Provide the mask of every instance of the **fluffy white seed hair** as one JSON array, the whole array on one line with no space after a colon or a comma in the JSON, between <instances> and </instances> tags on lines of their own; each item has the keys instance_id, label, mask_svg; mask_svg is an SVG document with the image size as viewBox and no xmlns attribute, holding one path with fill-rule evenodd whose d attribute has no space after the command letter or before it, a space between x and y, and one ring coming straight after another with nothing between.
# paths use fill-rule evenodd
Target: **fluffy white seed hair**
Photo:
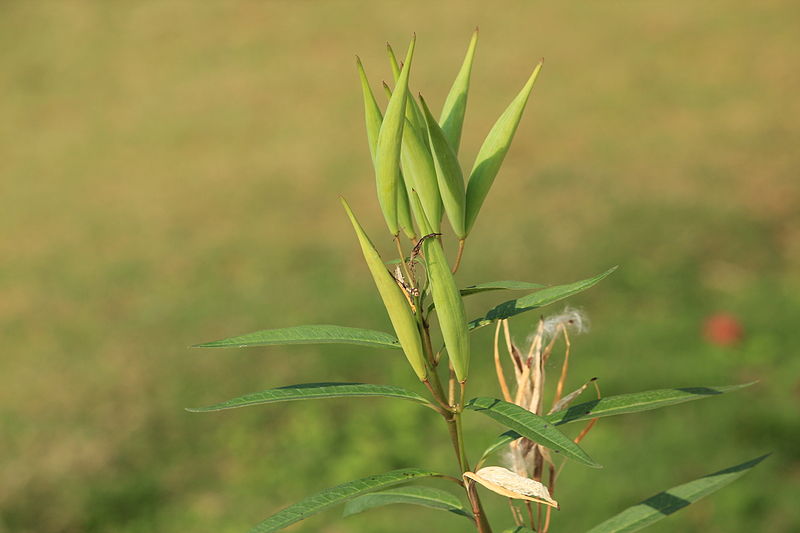
<instances>
[{"instance_id":1,"label":"fluffy white seed hair","mask_svg":"<svg viewBox=\"0 0 800 533\"><path fill-rule=\"evenodd\" d=\"M544 319L543 334L546 339L551 339L557 332L560 326L567 329L571 332L579 334L588 331L590 325L588 317L582 310L569 307L565 307L564 311L558 314L549 316Z\"/></svg>"}]
</instances>

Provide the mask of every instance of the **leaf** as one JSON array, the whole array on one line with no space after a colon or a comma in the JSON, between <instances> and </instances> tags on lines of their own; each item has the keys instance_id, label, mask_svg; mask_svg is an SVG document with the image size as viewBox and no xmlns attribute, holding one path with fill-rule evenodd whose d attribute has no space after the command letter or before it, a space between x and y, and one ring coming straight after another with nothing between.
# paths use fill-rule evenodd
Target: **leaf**
<instances>
[{"instance_id":1,"label":"leaf","mask_svg":"<svg viewBox=\"0 0 800 533\"><path fill-rule=\"evenodd\" d=\"M762 461L767 455L760 457L672 488L668 490L657 494L640 503L625 510L591 529L586 533L624 533L637 531L687 506L733 482Z\"/></svg>"},{"instance_id":2,"label":"leaf","mask_svg":"<svg viewBox=\"0 0 800 533\"><path fill-rule=\"evenodd\" d=\"M552 498L547 487L539 481L522 476L503 467L492 466L480 469L476 472L464 472L463 477L473 480L488 489L507 498L531 501L544 504L559 509L559 503Z\"/></svg>"},{"instance_id":3,"label":"leaf","mask_svg":"<svg viewBox=\"0 0 800 533\"><path fill-rule=\"evenodd\" d=\"M457 497L446 491L434 488L417 486L409 486L390 489L386 491L372 493L357 497L346 504L344 509L343 516L349 516L382 506L396 504L412 504L440 510L444 510L469 519L473 519L472 515Z\"/></svg>"},{"instance_id":4,"label":"leaf","mask_svg":"<svg viewBox=\"0 0 800 533\"><path fill-rule=\"evenodd\" d=\"M442 474L426 470L413 468L392 471L355 480L324 490L282 510L263 521L249 531L252 533L268 533L279 530L338 504L346 502L361 495L376 491L416 479L428 477L442 477Z\"/></svg>"},{"instance_id":5,"label":"leaf","mask_svg":"<svg viewBox=\"0 0 800 533\"><path fill-rule=\"evenodd\" d=\"M500 435L492 444L485 449L479 460L478 465L482 464L491 454L523 436L513 430L509 430Z\"/></svg>"},{"instance_id":6,"label":"leaf","mask_svg":"<svg viewBox=\"0 0 800 533\"><path fill-rule=\"evenodd\" d=\"M470 78L471 71L478 37L478 31L476 27L469 45L463 63L445 100L439 122L446 138L454 153L458 153L461 137L462 128L466 109Z\"/></svg>"},{"instance_id":7,"label":"leaf","mask_svg":"<svg viewBox=\"0 0 800 533\"><path fill-rule=\"evenodd\" d=\"M530 93L542 67L541 61L535 68L525 85L493 126L480 149L469 177L467 191L467 202L465 224L467 233L472 229L481 207L507 153L519 123Z\"/></svg>"},{"instance_id":8,"label":"leaf","mask_svg":"<svg viewBox=\"0 0 800 533\"><path fill-rule=\"evenodd\" d=\"M568 409L547 415L543 417L557 426L571 422L621 414L638 412L650 410L704 398L709 398L717 395L747 387L756 382L738 385L710 387L699 387L675 389L665 389L606 397L598 401L587 402ZM523 435L511 430L498 436L496 440L485 449L479 461L480 464L493 453L506 446Z\"/></svg>"},{"instance_id":9,"label":"leaf","mask_svg":"<svg viewBox=\"0 0 800 533\"><path fill-rule=\"evenodd\" d=\"M466 201L463 174L458 160L439 125L433 117L424 99L420 95L420 100L422 107L435 168L440 194L447 217L457 237L462 240L466 235L464 222Z\"/></svg>"},{"instance_id":10,"label":"leaf","mask_svg":"<svg viewBox=\"0 0 800 533\"><path fill-rule=\"evenodd\" d=\"M210 406L199 408L186 408L191 412L205 412L222 410L262 404L301 400L354 397L366 397L375 396L405 399L421 403L428 404L427 400L416 393L392 386L355 383L308 383L271 389L249 394Z\"/></svg>"},{"instance_id":11,"label":"leaf","mask_svg":"<svg viewBox=\"0 0 800 533\"><path fill-rule=\"evenodd\" d=\"M519 281L500 280L502 281L498 281L486 282L468 286L460 290L462 296L466 296L489 291L504 290L531 290L545 288L546 286L541 284Z\"/></svg>"},{"instance_id":12,"label":"leaf","mask_svg":"<svg viewBox=\"0 0 800 533\"><path fill-rule=\"evenodd\" d=\"M471 296L471 295L486 292L502 290L529 290L545 288L547 286L540 284L527 282L502 280L504 281L499 281L487 282L470 286L460 289L460 293L462 297ZM428 312L435 308L435 304L431 302L428 307ZM471 325L469 329L474 329Z\"/></svg>"},{"instance_id":13,"label":"leaf","mask_svg":"<svg viewBox=\"0 0 800 533\"><path fill-rule=\"evenodd\" d=\"M476 329L488 325L497 320L509 318L524 312L542 307L561 300L590 288L616 270L616 266L592 278L569 284L549 287L523 297L505 302L493 308L482 317L472 320L469 324L469 329Z\"/></svg>"},{"instance_id":14,"label":"leaf","mask_svg":"<svg viewBox=\"0 0 800 533\"><path fill-rule=\"evenodd\" d=\"M736 385L711 387L696 387L665 389L611 396L587 402L547 415L546 419L556 425L561 425L576 421L651 410L658 408L711 397L750 386L756 382Z\"/></svg>"},{"instance_id":15,"label":"leaf","mask_svg":"<svg viewBox=\"0 0 800 533\"><path fill-rule=\"evenodd\" d=\"M601 468L599 464L593 461L586 452L565 435L555 428L551 422L517 405L494 398L484 397L480 397L471 399L464 407L482 413L511 429L517 431L520 435L551 449L590 467Z\"/></svg>"},{"instance_id":16,"label":"leaf","mask_svg":"<svg viewBox=\"0 0 800 533\"><path fill-rule=\"evenodd\" d=\"M265 330L196 345L193 347L247 347L273 345L304 344L322 344L329 343L352 344L378 347L401 348L398 340L390 334L373 330L332 325L307 325Z\"/></svg>"}]
</instances>

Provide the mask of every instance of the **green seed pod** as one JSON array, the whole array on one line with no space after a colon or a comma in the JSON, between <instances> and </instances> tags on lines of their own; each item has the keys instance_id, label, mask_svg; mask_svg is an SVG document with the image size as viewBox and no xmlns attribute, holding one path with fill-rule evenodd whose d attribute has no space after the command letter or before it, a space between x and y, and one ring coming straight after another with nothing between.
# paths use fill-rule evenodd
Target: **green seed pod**
<instances>
[{"instance_id":1,"label":"green seed pod","mask_svg":"<svg viewBox=\"0 0 800 533\"><path fill-rule=\"evenodd\" d=\"M383 118L379 107L372 92L362 64L360 58L356 57L357 67L361 83L364 103L365 115L365 122L370 152L374 165L376 147L378 136Z\"/></svg>"},{"instance_id":2,"label":"green seed pod","mask_svg":"<svg viewBox=\"0 0 800 533\"><path fill-rule=\"evenodd\" d=\"M466 194L462 171L458 159L446 138L441 128L432 115L424 99L420 97L432 154L433 156L439 189L447 217L457 237L462 240L466 237L465 222Z\"/></svg>"},{"instance_id":3,"label":"green seed pod","mask_svg":"<svg viewBox=\"0 0 800 533\"><path fill-rule=\"evenodd\" d=\"M445 101L439 122L445 135L455 154L458 154L464 117L466 109L470 78L478 36L478 28L474 32L461 68Z\"/></svg>"},{"instance_id":4,"label":"green seed pod","mask_svg":"<svg viewBox=\"0 0 800 533\"><path fill-rule=\"evenodd\" d=\"M374 246L358 222L346 201L341 199L343 205L357 235L363 254L403 350L414 371L422 382L427 379L427 366L417 322L402 289L398 285L386 268L384 263Z\"/></svg>"},{"instance_id":5,"label":"green seed pod","mask_svg":"<svg viewBox=\"0 0 800 533\"><path fill-rule=\"evenodd\" d=\"M433 160L427 145L427 129L424 130L424 139L420 132L409 117L414 114L407 111L406 123L404 128L401 155L402 170L401 177L404 181L408 199L412 194L412 190L417 190L427 218L436 233L440 231L442 214L442 203ZM416 207L412 202L410 207L415 219L419 222L420 215L416 212ZM385 92L391 98L392 90L384 83ZM402 226L402 210L399 215Z\"/></svg>"},{"instance_id":6,"label":"green seed pod","mask_svg":"<svg viewBox=\"0 0 800 533\"><path fill-rule=\"evenodd\" d=\"M423 116L418 104L413 98L409 90L407 98L406 119L418 130L424 131L425 125ZM394 81L397 82L401 72L401 69L398 63L392 47L387 43L387 52Z\"/></svg>"},{"instance_id":7,"label":"green seed pod","mask_svg":"<svg viewBox=\"0 0 800 533\"><path fill-rule=\"evenodd\" d=\"M398 223L403 232L409 240L416 241L416 235L414 228L410 207L408 192L411 188L407 183L402 171L399 176L400 184L397 189L398 201Z\"/></svg>"},{"instance_id":8,"label":"green seed pod","mask_svg":"<svg viewBox=\"0 0 800 533\"><path fill-rule=\"evenodd\" d=\"M407 91L409 74L415 43L415 36L411 41L403 68L401 72L394 92L387 107L379 133L376 145L375 164L377 189L380 206L390 232L395 236L399 234L398 217L397 190L399 185L400 157L407 99Z\"/></svg>"},{"instance_id":9,"label":"green seed pod","mask_svg":"<svg viewBox=\"0 0 800 533\"><path fill-rule=\"evenodd\" d=\"M426 238L422 244L427 273L435 306L446 348L458 380L463 382L467 379L470 355L470 342L465 311L461 295L452 274L439 239L435 238ZM427 220L422 220L420 224L420 230L423 235L433 233ZM421 211L419 196L413 193L411 201L416 203Z\"/></svg>"},{"instance_id":10,"label":"green seed pod","mask_svg":"<svg viewBox=\"0 0 800 533\"><path fill-rule=\"evenodd\" d=\"M467 203L466 207L465 224L467 233L472 229L478 214L508 151L533 87L542 68L542 61L535 68L525 85L499 118L488 134L476 157L474 165L469 177L466 196Z\"/></svg>"},{"instance_id":11,"label":"green seed pod","mask_svg":"<svg viewBox=\"0 0 800 533\"><path fill-rule=\"evenodd\" d=\"M413 188L413 184L409 182L408 178L401 169L399 176L399 180L400 184L397 188L397 194L398 198L397 202L398 218L398 222L400 227L409 240L416 241L416 235L414 230L413 219L411 215L411 209L409 197ZM388 98L391 99L392 91L386 83L383 83L384 90ZM408 134L409 126L408 120L406 123L403 134L403 139ZM403 145L402 157L404 157L405 150L405 146Z\"/></svg>"},{"instance_id":12,"label":"green seed pod","mask_svg":"<svg viewBox=\"0 0 800 533\"><path fill-rule=\"evenodd\" d=\"M433 160L426 144L427 138L426 132L424 141L419 132L408 120L404 131L401 158L403 171L407 181L406 185L410 185L418 194L427 219L430 223L434 232L440 232L442 215L442 203ZM414 204L412 203L412 209L419 225L419 216L414 209Z\"/></svg>"}]
</instances>

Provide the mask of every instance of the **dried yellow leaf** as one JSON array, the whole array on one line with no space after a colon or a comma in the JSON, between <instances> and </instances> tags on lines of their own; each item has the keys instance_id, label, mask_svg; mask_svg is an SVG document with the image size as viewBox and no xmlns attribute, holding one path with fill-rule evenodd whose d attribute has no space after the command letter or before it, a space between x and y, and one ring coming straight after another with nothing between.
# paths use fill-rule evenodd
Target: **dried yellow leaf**
<instances>
[{"instance_id":1,"label":"dried yellow leaf","mask_svg":"<svg viewBox=\"0 0 800 533\"><path fill-rule=\"evenodd\" d=\"M539 482L519 475L503 467L492 466L483 468L474 473L470 472L463 473L464 477L479 483L488 489L505 497L537 502L554 507L558 509L559 505L550 495L546 486Z\"/></svg>"}]
</instances>

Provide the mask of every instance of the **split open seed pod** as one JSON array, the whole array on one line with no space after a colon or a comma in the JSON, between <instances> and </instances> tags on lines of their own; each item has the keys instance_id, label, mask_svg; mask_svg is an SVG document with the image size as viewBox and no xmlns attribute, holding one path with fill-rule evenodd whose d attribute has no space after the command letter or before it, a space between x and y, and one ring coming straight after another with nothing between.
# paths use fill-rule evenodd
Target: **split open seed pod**
<instances>
[{"instance_id":1,"label":"split open seed pod","mask_svg":"<svg viewBox=\"0 0 800 533\"><path fill-rule=\"evenodd\" d=\"M539 482L519 475L503 467L492 466L483 468L474 473L470 472L463 473L463 477L470 479L482 485L493 492L509 498L537 502L559 509L559 504L550 495L546 486Z\"/></svg>"}]
</instances>

